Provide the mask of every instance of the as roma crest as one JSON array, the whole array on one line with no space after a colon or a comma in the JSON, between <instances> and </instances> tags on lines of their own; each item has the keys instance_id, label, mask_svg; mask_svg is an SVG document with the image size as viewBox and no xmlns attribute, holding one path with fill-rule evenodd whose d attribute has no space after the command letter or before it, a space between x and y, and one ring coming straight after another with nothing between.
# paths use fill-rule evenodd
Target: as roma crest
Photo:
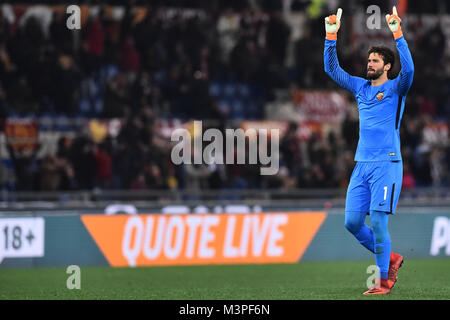
<instances>
[{"instance_id":1,"label":"as roma crest","mask_svg":"<svg viewBox=\"0 0 450 320\"><path fill-rule=\"evenodd\" d=\"M376 97L377 97L377 99L381 101L383 99L384 95L385 94L381 92L379 93L378 93Z\"/></svg>"}]
</instances>

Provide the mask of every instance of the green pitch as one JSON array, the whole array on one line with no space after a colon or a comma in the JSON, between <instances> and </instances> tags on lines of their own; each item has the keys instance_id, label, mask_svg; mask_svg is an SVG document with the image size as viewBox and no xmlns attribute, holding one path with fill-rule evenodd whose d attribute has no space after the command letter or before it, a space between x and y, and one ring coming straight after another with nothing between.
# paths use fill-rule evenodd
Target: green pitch
<instances>
[{"instance_id":1,"label":"green pitch","mask_svg":"<svg viewBox=\"0 0 450 320\"><path fill-rule=\"evenodd\" d=\"M65 286L69 276L64 268L6 269L0 270L0 299L158 299L163 300L182 299L205 299L220 300L237 299L241 300L308 299L450 299L450 259L430 259L428 260L406 260L399 272L399 279L390 296L363 296L362 292L366 290L366 281L371 274L366 273L367 267L375 262L370 261L336 262L304 262L297 264L199 266L131 268L90 267L81 267L81 290L70 290Z\"/></svg>"}]
</instances>

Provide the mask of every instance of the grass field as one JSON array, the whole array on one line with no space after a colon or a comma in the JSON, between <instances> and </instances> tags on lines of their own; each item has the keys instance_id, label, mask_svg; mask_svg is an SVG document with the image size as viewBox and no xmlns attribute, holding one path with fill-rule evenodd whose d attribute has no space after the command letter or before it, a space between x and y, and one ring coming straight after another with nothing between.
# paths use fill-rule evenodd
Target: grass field
<instances>
[{"instance_id":1,"label":"grass field","mask_svg":"<svg viewBox=\"0 0 450 320\"><path fill-rule=\"evenodd\" d=\"M373 261L335 262L304 262L297 264L194 266L133 268L81 267L81 290L69 290L66 286L68 275L65 268L4 269L0 271L0 299L118 299L201 300L205 299L212 300L275 300L282 299L291 300L314 299L389 299L450 299L450 259L432 259L428 260L406 260L399 272L399 279L392 293L387 296L364 296L360 293L366 290L366 280L371 275L366 273L367 268Z\"/></svg>"}]
</instances>

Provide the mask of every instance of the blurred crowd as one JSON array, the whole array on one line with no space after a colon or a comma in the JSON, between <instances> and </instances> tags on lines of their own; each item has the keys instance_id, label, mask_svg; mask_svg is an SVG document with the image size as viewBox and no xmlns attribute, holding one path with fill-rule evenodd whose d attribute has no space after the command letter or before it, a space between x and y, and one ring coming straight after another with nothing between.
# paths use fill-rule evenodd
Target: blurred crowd
<instances>
[{"instance_id":1,"label":"blurred crowd","mask_svg":"<svg viewBox=\"0 0 450 320\"><path fill-rule=\"evenodd\" d=\"M74 138L60 137L56 153L37 158L37 151L25 154L7 148L14 163L17 190L135 189L345 188L353 168L358 133L358 120L353 98L349 97L347 116L338 130L326 135L313 134L306 142L298 137L299 124L292 122L280 143L280 170L276 176L260 176L259 165L174 165L170 160L171 143L155 128L155 119L211 119L223 130L232 121L240 118L211 94L211 83L235 83L258 89L255 95L261 102L244 115L245 119L264 119L264 103L275 100L275 90L288 90L293 86L309 89L338 89L323 71L323 17L331 6L324 6L320 15L308 18L301 37L292 44L292 27L283 17L282 11L288 9L295 12L310 10L311 1L260 1L212 1L205 7L197 1L188 1L190 7L203 9L199 11L174 11L170 14L160 12L160 4L152 2L143 18L138 18L128 5L121 20L113 19L104 8L90 18L79 33L66 29L67 14L54 12L47 27L31 15L23 24L13 23L0 11L0 118L15 116L57 116L124 119L124 124L117 138L108 137L98 144L86 134L80 134ZM401 130L404 163L404 189L419 186L448 186L450 178L448 173L449 143L429 128L436 121L448 121L450 113L450 77L442 67L445 57L446 39L440 26L436 26L410 47L419 48L413 52L416 73L413 86L407 98ZM341 66L351 74L361 75L365 67L364 53L341 49L352 40L343 35L343 45L338 49ZM410 11L449 13L445 4L437 7L418 8L418 2L411 2ZM180 6L180 1L164 1L165 6Z\"/></svg>"}]
</instances>

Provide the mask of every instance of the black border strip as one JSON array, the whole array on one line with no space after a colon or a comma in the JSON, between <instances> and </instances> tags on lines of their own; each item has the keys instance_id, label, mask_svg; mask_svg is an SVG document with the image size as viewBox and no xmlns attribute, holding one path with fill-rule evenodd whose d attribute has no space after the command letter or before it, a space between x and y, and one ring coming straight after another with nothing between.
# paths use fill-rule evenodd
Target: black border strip
<instances>
[{"instance_id":1,"label":"black border strip","mask_svg":"<svg viewBox=\"0 0 450 320\"><path fill-rule=\"evenodd\" d=\"M393 202L395 187L395 183L393 183L392 188L391 194L390 209L391 214L392 212L393 206Z\"/></svg>"},{"instance_id":2,"label":"black border strip","mask_svg":"<svg viewBox=\"0 0 450 320\"><path fill-rule=\"evenodd\" d=\"M402 102L402 96L399 96L398 99L397 111L396 116L395 129L398 129L399 125L399 121L401 108Z\"/></svg>"}]
</instances>

